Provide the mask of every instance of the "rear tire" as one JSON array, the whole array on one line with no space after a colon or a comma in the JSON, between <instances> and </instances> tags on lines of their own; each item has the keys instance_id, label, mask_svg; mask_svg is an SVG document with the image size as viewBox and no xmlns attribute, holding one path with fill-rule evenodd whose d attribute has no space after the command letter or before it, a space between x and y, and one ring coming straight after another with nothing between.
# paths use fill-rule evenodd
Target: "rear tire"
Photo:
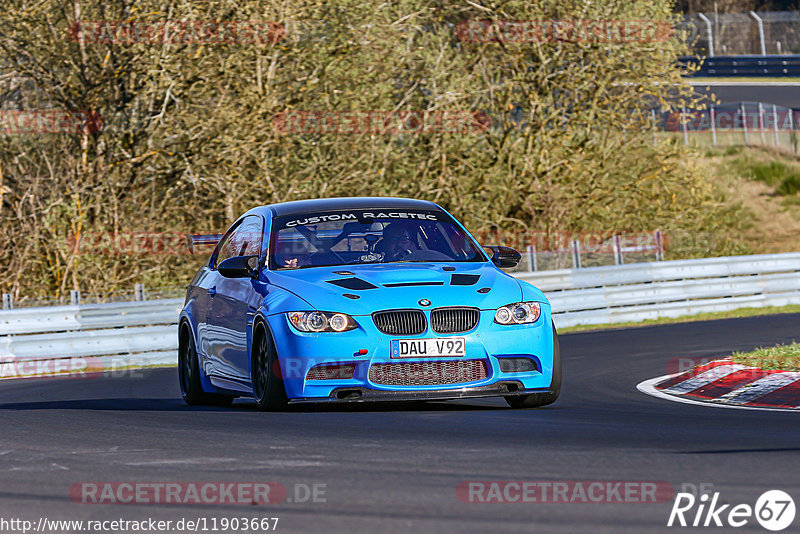
<instances>
[{"instance_id":1,"label":"rear tire","mask_svg":"<svg viewBox=\"0 0 800 534\"><path fill-rule=\"evenodd\" d=\"M184 324L181 329L179 338L178 367L179 382L183 399L188 405L197 406L207 405L212 406L229 406L235 397L228 395L208 393L203 390L200 378L200 373L197 353L193 338L190 333L188 325Z\"/></svg>"},{"instance_id":2,"label":"rear tire","mask_svg":"<svg viewBox=\"0 0 800 534\"><path fill-rule=\"evenodd\" d=\"M506 402L513 408L535 408L545 406L553 403L559 398L562 378L562 368L560 354L560 348L556 328L551 322L553 334L553 374L550 387L550 391L545 393L535 393L526 395L510 396L505 397Z\"/></svg>"},{"instance_id":3,"label":"rear tire","mask_svg":"<svg viewBox=\"0 0 800 534\"><path fill-rule=\"evenodd\" d=\"M274 343L265 326L262 324L257 327L254 338L251 368L253 391L259 410L264 411L278 411L287 408L288 401L283 381L277 372L279 364Z\"/></svg>"}]
</instances>

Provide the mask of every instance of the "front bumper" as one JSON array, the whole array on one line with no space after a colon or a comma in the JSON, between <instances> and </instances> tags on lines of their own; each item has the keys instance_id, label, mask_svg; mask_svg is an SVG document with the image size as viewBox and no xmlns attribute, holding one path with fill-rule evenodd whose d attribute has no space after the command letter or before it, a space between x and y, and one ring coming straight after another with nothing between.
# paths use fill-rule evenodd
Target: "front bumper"
<instances>
[{"instance_id":1,"label":"front bumper","mask_svg":"<svg viewBox=\"0 0 800 534\"><path fill-rule=\"evenodd\" d=\"M291 403L318 402L347 402L448 399L530 394L548 391L552 380L553 362L553 339L549 305L542 304L542 314L537 322L529 325L500 325L494 322L494 310L481 311L478 327L468 333L451 335L466 338L466 355L462 357L416 358L391 358L390 341L396 338L442 338L451 336L437 334L429 330L417 336L392 336L381 333L375 326L370 316L353 316L359 325L357 329L340 333L301 333L291 328L284 314L275 314L267 317L275 340L280 369L287 395ZM484 362L487 372L485 377L471 382L401 385L372 382L369 369L376 364L456 362L479 359ZM352 378L306 379L308 371L319 364L355 364L355 371ZM499 357L531 357L537 364L537 370L525 372L501 372Z\"/></svg>"}]
</instances>

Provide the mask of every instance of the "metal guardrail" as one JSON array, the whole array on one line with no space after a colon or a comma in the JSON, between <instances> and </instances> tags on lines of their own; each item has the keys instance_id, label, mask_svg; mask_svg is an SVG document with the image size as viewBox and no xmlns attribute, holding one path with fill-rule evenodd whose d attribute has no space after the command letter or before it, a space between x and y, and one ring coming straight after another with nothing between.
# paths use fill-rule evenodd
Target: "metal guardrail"
<instances>
[{"instance_id":1,"label":"metal guardrail","mask_svg":"<svg viewBox=\"0 0 800 534\"><path fill-rule=\"evenodd\" d=\"M673 280L699 279L717 277L800 271L800 253L786 253L782 254L737 256L702 259L678 260L578 269L553 270L534 273L520 273L517 277L531 282L545 292L606 286L615 286Z\"/></svg>"},{"instance_id":2,"label":"metal guardrail","mask_svg":"<svg viewBox=\"0 0 800 534\"><path fill-rule=\"evenodd\" d=\"M106 328L170 324L174 323L184 303L184 299L166 299L162 300L103 304L59 306L39 308L28 308L0 311L0 335L23 334L77 330L88 330Z\"/></svg>"},{"instance_id":3,"label":"metal guardrail","mask_svg":"<svg viewBox=\"0 0 800 534\"><path fill-rule=\"evenodd\" d=\"M800 253L780 254L657 262L513 274L544 290L552 305L554 321L561 328L583 324L615 323L729 310L744 307L780 306L800 303ZM0 379L3 375L3 366L17 362L38 362L96 357L105 361L118 362L123 355L130 355L137 365L168 364L176 362L178 313L184 303L182 299L24 309L0 311Z\"/></svg>"},{"instance_id":4,"label":"metal guardrail","mask_svg":"<svg viewBox=\"0 0 800 534\"><path fill-rule=\"evenodd\" d=\"M184 302L183 298L147 301L0 310L0 378L14 378L22 376L42 376L56 374L61 370L112 370L121 368L173 364L177 362L177 319Z\"/></svg>"},{"instance_id":5,"label":"metal guardrail","mask_svg":"<svg viewBox=\"0 0 800 534\"><path fill-rule=\"evenodd\" d=\"M101 356L120 354L130 354L171 350L177 350L177 329L174 325L131 328L82 331L24 336L7 336L0 339L0 360L9 358L18 361Z\"/></svg>"},{"instance_id":6,"label":"metal guardrail","mask_svg":"<svg viewBox=\"0 0 800 534\"><path fill-rule=\"evenodd\" d=\"M702 61L695 57L680 57L679 62L683 65L700 65L699 69L692 75L702 77L730 77L734 76L769 77L793 77L800 76L800 55L741 55L737 56L717 56L704 58Z\"/></svg>"},{"instance_id":7,"label":"metal guardrail","mask_svg":"<svg viewBox=\"0 0 800 534\"><path fill-rule=\"evenodd\" d=\"M709 312L727 311L743 307L781 306L800 303L800 253L742 256L644 263L627 265L517 274L518 277L534 284L546 293L552 305L554 320L558 327L637 321Z\"/></svg>"}]
</instances>

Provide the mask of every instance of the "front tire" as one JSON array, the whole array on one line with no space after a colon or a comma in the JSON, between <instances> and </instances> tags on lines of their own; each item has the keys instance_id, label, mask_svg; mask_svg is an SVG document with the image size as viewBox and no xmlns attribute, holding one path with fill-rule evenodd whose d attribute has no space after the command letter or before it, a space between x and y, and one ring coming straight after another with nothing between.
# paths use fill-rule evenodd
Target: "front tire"
<instances>
[{"instance_id":1,"label":"front tire","mask_svg":"<svg viewBox=\"0 0 800 534\"><path fill-rule=\"evenodd\" d=\"M554 403L558 398L560 394L562 369L560 354L560 348L556 328L551 322L553 334L553 374L549 392L543 393L536 393L527 395L509 396L505 397L506 402L513 408L535 408L545 406Z\"/></svg>"},{"instance_id":2,"label":"front tire","mask_svg":"<svg viewBox=\"0 0 800 534\"><path fill-rule=\"evenodd\" d=\"M277 352L271 336L267 331L265 326L262 324L257 327L254 338L251 370L253 391L259 410L264 411L276 411L285 409L288 402L283 381L278 372L279 364L277 357Z\"/></svg>"},{"instance_id":3,"label":"front tire","mask_svg":"<svg viewBox=\"0 0 800 534\"><path fill-rule=\"evenodd\" d=\"M188 405L197 406L207 405L214 406L227 406L231 404L234 398L233 396L218 394L208 393L203 390L200 379L200 373L197 353L195 345L187 324L184 324L181 329L179 338L178 367L179 382L183 399Z\"/></svg>"}]
</instances>

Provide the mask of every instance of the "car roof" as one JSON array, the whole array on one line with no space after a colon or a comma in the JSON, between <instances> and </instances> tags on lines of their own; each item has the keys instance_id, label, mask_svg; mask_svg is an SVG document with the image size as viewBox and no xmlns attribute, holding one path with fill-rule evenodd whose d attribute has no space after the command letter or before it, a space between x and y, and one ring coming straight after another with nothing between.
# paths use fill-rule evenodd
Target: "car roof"
<instances>
[{"instance_id":1,"label":"car roof","mask_svg":"<svg viewBox=\"0 0 800 534\"><path fill-rule=\"evenodd\" d=\"M267 206L277 218L279 216L300 214L315 212L362 209L423 209L428 210L432 209L441 210L439 206L432 202L423 200L389 197L343 197L339 198L331 198L294 201L274 204Z\"/></svg>"}]
</instances>

